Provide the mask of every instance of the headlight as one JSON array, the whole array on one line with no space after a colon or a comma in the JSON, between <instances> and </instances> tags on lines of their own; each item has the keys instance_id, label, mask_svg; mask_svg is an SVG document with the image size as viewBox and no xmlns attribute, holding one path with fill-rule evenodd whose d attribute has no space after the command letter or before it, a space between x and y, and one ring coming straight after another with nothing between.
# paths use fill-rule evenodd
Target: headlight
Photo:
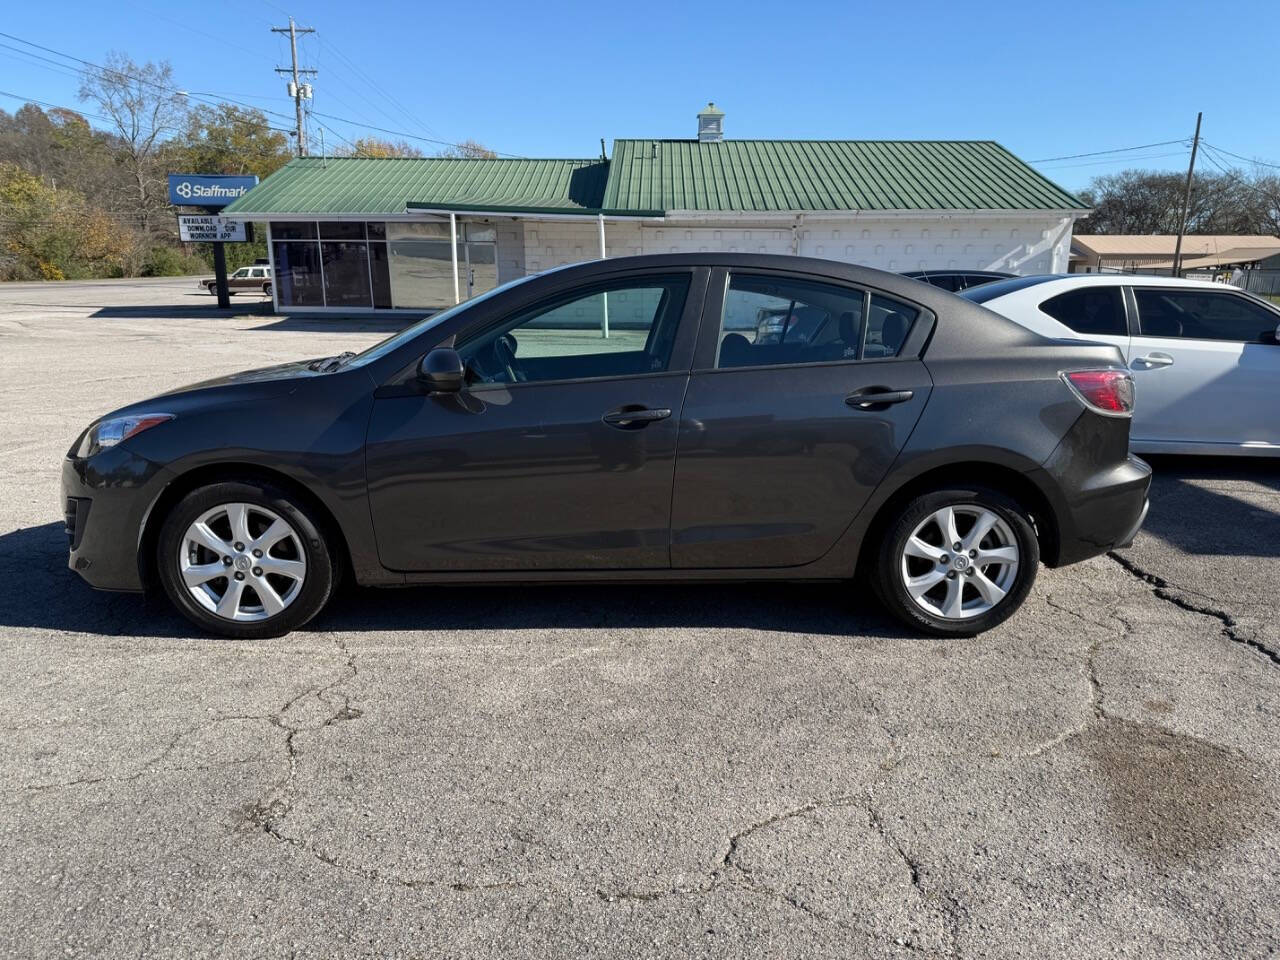
<instances>
[{"instance_id":1,"label":"headlight","mask_svg":"<svg viewBox=\"0 0 1280 960\"><path fill-rule=\"evenodd\" d=\"M77 456L83 458L92 456L158 424L174 419L173 415L165 413L148 413L102 420L86 431L77 451Z\"/></svg>"}]
</instances>

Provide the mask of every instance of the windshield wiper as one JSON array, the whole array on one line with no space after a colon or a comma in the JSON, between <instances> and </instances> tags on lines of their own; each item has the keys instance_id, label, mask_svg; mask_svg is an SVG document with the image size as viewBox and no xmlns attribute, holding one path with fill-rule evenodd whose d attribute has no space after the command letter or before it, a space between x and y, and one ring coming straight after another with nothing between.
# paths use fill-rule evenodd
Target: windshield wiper
<instances>
[{"instance_id":1,"label":"windshield wiper","mask_svg":"<svg viewBox=\"0 0 1280 960\"><path fill-rule=\"evenodd\" d=\"M313 371L324 372L330 372L340 367L343 363L356 355L354 351L348 351L339 355L331 357L317 359L308 363L308 369Z\"/></svg>"}]
</instances>

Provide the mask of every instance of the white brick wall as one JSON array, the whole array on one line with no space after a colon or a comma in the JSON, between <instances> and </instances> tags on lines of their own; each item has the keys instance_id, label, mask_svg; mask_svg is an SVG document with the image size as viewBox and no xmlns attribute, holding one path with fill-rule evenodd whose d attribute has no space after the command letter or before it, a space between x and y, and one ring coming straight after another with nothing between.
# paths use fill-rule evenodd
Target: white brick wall
<instances>
[{"instance_id":1,"label":"white brick wall","mask_svg":"<svg viewBox=\"0 0 1280 960\"><path fill-rule=\"evenodd\" d=\"M912 218L860 216L842 220L809 220L797 228L799 254L849 262L897 272L922 269L969 268L1001 270L1019 274L1067 272L1072 218L1026 214L999 218L967 217ZM685 223L669 220L647 224L607 221L605 230L609 257L656 253L714 251L792 253L792 223ZM523 231L524 270L532 272L599 257L598 225L592 221L517 221L512 231ZM503 244L516 242L505 237L505 228L500 237L499 262L509 260Z\"/></svg>"}]
</instances>

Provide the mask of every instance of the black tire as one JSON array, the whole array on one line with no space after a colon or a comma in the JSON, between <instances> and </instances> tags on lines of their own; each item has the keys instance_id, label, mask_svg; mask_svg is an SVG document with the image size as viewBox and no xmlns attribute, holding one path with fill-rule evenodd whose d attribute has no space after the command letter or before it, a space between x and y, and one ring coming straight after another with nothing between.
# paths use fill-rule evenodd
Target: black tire
<instances>
[{"instance_id":1,"label":"black tire","mask_svg":"<svg viewBox=\"0 0 1280 960\"><path fill-rule=\"evenodd\" d=\"M333 544L305 507L293 496L271 485L252 480L233 480L200 487L188 494L171 509L163 522L158 539L156 561L160 581L168 598L181 613L206 632L238 639L255 639L280 636L307 623L326 605L333 591L338 567ZM296 594L279 613L250 621L228 619L203 606L183 582L179 561L188 529L201 516L220 505L238 503L265 508L284 520L292 527L296 537L289 547L295 554L300 547L306 570ZM265 517L254 514L250 517L261 523Z\"/></svg>"},{"instance_id":2,"label":"black tire","mask_svg":"<svg viewBox=\"0 0 1280 960\"><path fill-rule=\"evenodd\" d=\"M269 282L264 283L262 288L264 296L268 298L272 298L272 284Z\"/></svg>"},{"instance_id":3,"label":"black tire","mask_svg":"<svg viewBox=\"0 0 1280 960\"><path fill-rule=\"evenodd\" d=\"M990 629L1004 621L1020 607L1034 583L1039 563L1039 542L1026 508L1009 496L997 490L975 485L966 485L923 493L903 505L889 521L878 549L872 574L875 591L889 612L903 622L923 632L937 636L972 636ZM1018 549L1018 562L1005 595L988 610L965 619L953 619L939 616L925 609L910 596L902 577L903 559L908 539L922 522L947 506L963 509L977 507L991 512L1004 522ZM974 587L962 587L962 598L968 590L972 599Z\"/></svg>"},{"instance_id":4,"label":"black tire","mask_svg":"<svg viewBox=\"0 0 1280 960\"><path fill-rule=\"evenodd\" d=\"M208 293L212 296L217 296L216 282L209 282L205 284Z\"/></svg>"}]
</instances>

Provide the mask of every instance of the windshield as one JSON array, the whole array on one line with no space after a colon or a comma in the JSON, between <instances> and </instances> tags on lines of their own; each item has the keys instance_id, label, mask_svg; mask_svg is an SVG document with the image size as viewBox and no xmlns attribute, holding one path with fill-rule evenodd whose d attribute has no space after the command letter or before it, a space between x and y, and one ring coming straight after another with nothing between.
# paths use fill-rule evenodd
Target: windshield
<instances>
[{"instance_id":1,"label":"windshield","mask_svg":"<svg viewBox=\"0 0 1280 960\"><path fill-rule=\"evenodd\" d=\"M377 360L462 311L468 309L533 278L536 273L511 281L445 310L438 312L411 325L343 362L345 367L361 366Z\"/></svg>"},{"instance_id":2,"label":"windshield","mask_svg":"<svg viewBox=\"0 0 1280 960\"><path fill-rule=\"evenodd\" d=\"M1041 275L1037 276L1017 277L985 283L960 291L958 296L980 304L1012 292L1053 280L1062 279L1060 275Z\"/></svg>"}]
</instances>

